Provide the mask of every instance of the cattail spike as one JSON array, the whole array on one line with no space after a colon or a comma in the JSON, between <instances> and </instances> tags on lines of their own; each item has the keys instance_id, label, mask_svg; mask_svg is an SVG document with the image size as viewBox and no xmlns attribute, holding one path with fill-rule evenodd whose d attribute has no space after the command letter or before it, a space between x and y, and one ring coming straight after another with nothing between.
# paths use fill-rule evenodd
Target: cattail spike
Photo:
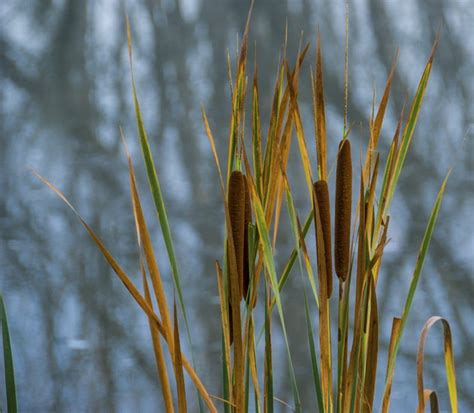
<instances>
[{"instance_id":1,"label":"cattail spike","mask_svg":"<svg viewBox=\"0 0 474 413\"><path fill-rule=\"evenodd\" d=\"M237 273L240 297L242 297L243 285L243 267L244 245L244 241L245 201L245 181L241 171L233 171L229 179L228 198L228 203L230 219L232 230L232 238L234 246L237 269Z\"/></svg>"},{"instance_id":2,"label":"cattail spike","mask_svg":"<svg viewBox=\"0 0 474 413\"><path fill-rule=\"evenodd\" d=\"M335 209L335 242L334 246L335 260L335 269L338 276L342 281L346 280L348 274L349 266L350 232L351 220L352 198L352 171L351 148L349 140L345 139L340 143L337 161L336 184Z\"/></svg>"},{"instance_id":3,"label":"cattail spike","mask_svg":"<svg viewBox=\"0 0 474 413\"><path fill-rule=\"evenodd\" d=\"M330 207L328 184L325 180L318 180L313 185L318 209L319 211L324 243L324 251L326 268L327 284L327 296L330 297L332 293L332 266L331 243L331 230Z\"/></svg>"}]
</instances>

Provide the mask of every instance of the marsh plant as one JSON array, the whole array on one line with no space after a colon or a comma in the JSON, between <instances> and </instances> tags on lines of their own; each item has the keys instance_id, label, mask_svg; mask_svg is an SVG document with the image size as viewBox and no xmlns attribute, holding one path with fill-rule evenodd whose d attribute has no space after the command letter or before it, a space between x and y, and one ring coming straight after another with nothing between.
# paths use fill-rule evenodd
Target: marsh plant
<instances>
[{"instance_id":1,"label":"marsh plant","mask_svg":"<svg viewBox=\"0 0 474 413\"><path fill-rule=\"evenodd\" d=\"M231 97L227 160L221 164L206 113L202 110L203 122L220 180L218 189L222 194L225 234L221 256L215 261L216 283L220 305L221 345L221 394L211 394L195 369L192 354L184 354L180 343L185 339L193 346L179 270L179 258L175 254L166 208L143 120L133 73L130 29L127 22L128 43L135 112L139 138L150 189L169 260L176 300L166 295L148 225L143 212L132 160L127 150L131 199L140 256L141 279L129 276L95 233L58 189L41 177L75 212L108 263L148 318L165 412L188 412L188 402L197 389L200 410L234 412L273 412L282 401L277 398L273 387L274 377L283 374L273 368L273 340L284 340L293 399L285 402L295 411L346 412L372 412L375 408L388 413L397 355L447 182L447 176L442 184L429 216L402 312L393 318L387 365L379 364L379 332L381 316L377 300L377 288L391 221L390 207L411 143L427 86L437 45L435 41L411 103L402 110L387 154L379 152L378 145L396 66L395 59L378 104L374 101L368 124L369 133L365 154L355 162L346 104L340 138L327 137L323 73L324 69L322 47L318 36L314 66L311 70L312 103L316 154L308 151L309 132L304 130L298 99L300 76L304 69L310 45L300 47L295 62L287 60L285 44L276 75L271 109L265 131L261 118L257 64L249 77L247 65L249 20L247 22L235 68L228 62ZM300 276L304 287L303 296L296 298L304 302L309 360L317 406L302 406L292 361L282 299L289 276ZM458 412L451 334L448 322L438 316L428 319L421 333L417 358L417 376L418 411L438 411L436 391L425 388L423 381L423 357L425 340L432 325L441 321L444 332L444 352L451 410ZM287 172L290 149L296 145L305 181L306 211L297 210ZM285 213L292 226L293 250L278 249L286 258L280 269L275 256L281 219ZM380 406L374 406L376 381L383 382ZM327 145L338 145L336 159L328 159ZM306 235L314 230L316 245L310 245ZM274 322L279 322L278 338L271 328ZM346 49L345 79L347 103L347 53Z\"/></svg>"}]
</instances>

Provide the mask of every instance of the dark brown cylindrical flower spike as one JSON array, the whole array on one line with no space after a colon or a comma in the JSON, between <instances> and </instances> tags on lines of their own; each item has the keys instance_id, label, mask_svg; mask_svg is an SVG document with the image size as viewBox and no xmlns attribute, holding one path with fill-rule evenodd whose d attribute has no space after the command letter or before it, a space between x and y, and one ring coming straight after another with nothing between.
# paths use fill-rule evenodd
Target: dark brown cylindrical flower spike
<instances>
[{"instance_id":1,"label":"dark brown cylindrical flower spike","mask_svg":"<svg viewBox=\"0 0 474 413\"><path fill-rule=\"evenodd\" d=\"M247 300L247 304L250 297L248 297L248 291L250 279L249 260L249 254L248 247L249 249L248 236L248 226L252 219L251 212L250 194L249 191L247 181L244 174L245 208L244 221L244 240L243 263L243 288L242 292L243 296L242 298Z\"/></svg>"},{"instance_id":2,"label":"dark brown cylindrical flower spike","mask_svg":"<svg viewBox=\"0 0 474 413\"><path fill-rule=\"evenodd\" d=\"M317 204L320 216L322 233L323 234L325 258L327 282L327 296L330 297L332 293L332 262L331 239L331 230L330 207L328 184L325 180L319 180L313 184Z\"/></svg>"},{"instance_id":3,"label":"dark brown cylindrical flower spike","mask_svg":"<svg viewBox=\"0 0 474 413\"><path fill-rule=\"evenodd\" d=\"M335 269L338 276L342 281L346 280L348 274L349 266L350 234L351 219L352 199L352 173L351 146L349 140L346 139L340 142L337 160L336 184L335 207L335 242L334 246L335 258Z\"/></svg>"},{"instance_id":4,"label":"dark brown cylindrical flower spike","mask_svg":"<svg viewBox=\"0 0 474 413\"><path fill-rule=\"evenodd\" d=\"M237 273L240 297L242 296L243 286L243 267L244 245L244 240L245 202L245 190L244 177L240 171L233 171L230 177L228 191L228 205L232 231L232 239L234 244L237 269ZM231 252L229 247L229 254ZM231 275L232 271L229 272Z\"/></svg>"}]
</instances>

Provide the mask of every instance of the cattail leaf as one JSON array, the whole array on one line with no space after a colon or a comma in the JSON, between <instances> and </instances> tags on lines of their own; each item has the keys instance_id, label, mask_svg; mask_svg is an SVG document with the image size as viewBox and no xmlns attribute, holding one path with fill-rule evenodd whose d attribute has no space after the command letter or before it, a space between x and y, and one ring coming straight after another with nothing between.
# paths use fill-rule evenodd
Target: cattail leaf
<instances>
[{"instance_id":1,"label":"cattail leaf","mask_svg":"<svg viewBox=\"0 0 474 413\"><path fill-rule=\"evenodd\" d=\"M230 363L230 343L230 335L232 331L230 326L228 308L228 303L226 299L223 282L223 276L221 267L218 261L216 261L215 265L217 277L221 313L222 331L224 339L225 347L225 362ZM230 382L231 371L231 367L229 363L228 372L229 376L226 380Z\"/></svg>"},{"instance_id":2,"label":"cattail leaf","mask_svg":"<svg viewBox=\"0 0 474 413\"><path fill-rule=\"evenodd\" d=\"M187 413L187 409L186 394L184 377L183 370L182 357L180 341L179 327L176 306L176 301L174 301L173 310L173 316L174 324L173 322L174 338L174 355L173 362L175 370L175 375L177 392L178 404L178 413Z\"/></svg>"},{"instance_id":3,"label":"cattail leaf","mask_svg":"<svg viewBox=\"0 0 474 413\"><path fill-rule=\"evenodd\" d=\"M388 204L390 204L392 198L408 151L417 122L424 96L428 82L436 50L438 45L439 37L437 36L433 45L429 58L422 75L414 98L411 107L407 122L404 129L395 166L394 176L388 192Z\"/></svg>"},{"instance_id":4,"label":"cattail leaf","mask_svg":"<svg viewBox=\"0 0 474 413\"><path fill-rule=\"evenodd\" d=\"M231 380L232 375L231 354L230 348L232 343L230 337L232 333L232 327L230 324L229 318L230 314L228 301L225 294L223 282L223 274L219 263L216 259L215 265L216 271L220 305L221 315L222 341L223 374L223 379L224 399L225 399L232 403ZM229 411L229 405L226 403L224 407L226 412Z\"/></svg>"},{"instance_id":5,"label":"cattail leaf","mask_svg":"<svg viewBox=\"0 0 474 413\"><path fill-rule=\"evenodd\" d=\"M458 413L457 391L455 371L452 338L450 326L447 320L441 317L433 316L428 319L422 330L419 342L417 354L417 378L418 400L418 407L417 412L422 413L425 411L425 393L423 376L424 354L425 345L428 333L432 326L438 322L442 323L444 342L444 354L446 371L451 407L451 411L454 413ZM431 402L437 406L437 399L436 403Z\"/></svg>"},{"instance_id":6,"label":"cattail leaf","mask_svg":"<svg viewBox=\"0 0 474 413\"><path fill-rule=\"evenodd\" d=\"M313 88L313 108L317 156L318 166L318 179L327 180L327 142L326 131L325 108L325 104L323 80L323 66L321 54L321 47L320 36L318 32L317 43L316 66L316 73L312 80Z\"/></svg>"},{"instance_id":7,"label":"cattail leaf","mask_svg":"<svg viewBox=\"0 0 474 413\"><path fill-rule=\"evenodd\" d=\"M152 318L148 316L148 321L151 335L158 375L165 406L167 413L174 412L173 399L169 382L166 363L158 329ZM147 278L144 260L144 254L142 245L140 224L137 211L137 203L132 188L135 183L135 178L133 172L133 168L122 130L121 131L121 135L126 151L129 164L130 184L133 180L133 185L131 185L131 197L134 215L135 225L137 238L137 242L140 252L140 267L144 291L145 299L151 309L153 309L153 305L149 288Z\"/></svg>"},{"instance_id":8,"label":"cattail leaf","mask_svg":"<svg viewBox=\"0 0 474 413\"><path fill-rule=\"evenodd\" d=\"M377 216L374 229L374 241L379 235L383 221L387 221L387 216L386 212L387 210L388 192L394 175L395 165L399 147L398 144L404 110L403 106L401 113L391 145L384 170L378 205ZM374 273L375 280L377 283L381 261L379 261L375 266L373 271Z\"/></svg>"},{"instance_id":9,"label":"cattail leaf","mask_svg":"<svg viewBox=\"0 0 474 413\"><path fill-rule=\"evenodd\" d=\"M402 314L398 333L393 346L393 351L389 359L386 376L383 397L387 399L390 388L389 384L392 382L395 367L396 357L401 339L411 307L426 256L434 230L449 176L451 171L450 171L444 180L439 191L428 221L418 254L417 260L407 296ZM384 403L388 406L388 400Z\"/></svg>"},{"instance_id":10,"label":"cattail leaf","mask_svg":"<svg viewBox=\"0 0 474 413\"><path fill-rule=\"evenodd\" d=\"M155 361L159 379L160 379L161 391L167 412L174 412L173 399L169 382L167 369L160 338L160 334L152 318L148 316L148 325L150 329L151 338L153 346L153 351L155 355ZM132 195L132 204L134 208L135 227L137 236L137 242L140 252L140 271L142 275L143 288L146 302L147 302L151 309L153 309L153 304L147 279L141 239L140 234L140 227L137 216L133 194ZM127 148L127 155L130 159Z\"/></svg>"},{"instance_id":11,"label":"cattail leaf","mask_svg":"<svg viewBox=\"0 0 474 413\"><path fill-rule=\"evenodd\" d=\"M368 191L365 209L366 207L365 227L366 237L368 244L367 252L369 258L373 258L375 246L378 241L377 234L375 234L374 222L375 218L375 194L378 176L378 170L380 157L377 153L370 180L368 186L369 186Z\"/></svg>"},{"instance_id":12,"label":"cattail leaf","mask_svg":"<svg viewBox=\"0 0 474 413\"><path fill-rule=\"evenodd\" d=\"M377 302L375 284L371 282L370 303L370 307L369 316L367 322L367 340L366 361L364 385L364 390L362 398L362 412L369 413L373 411L374 400L377 369L378 354L379 332L379 319Z\"/></svg>"},{"instance_id":13,"label":"cattail leaf","mask_svg":"<svg viewBox=\"0 0 474 413\"><path fill-rule=\"evenodd\" d=\"M298 256L298 248L294 247L287 260L281 275L278 279L278 288L281 293L283 288L286 283L295 263ZM308 215L306 219L305 223L300 233L300 239L304 239L308 232L314 217L313 211L311 210ZM317 298L317 292L316 287L314 283L314 276L311 276L312 281L310 280L313 292L314 297L317 304L319 307L319 302ZM264 332L263 326L258 336L257 341L257 345L262 337ZM276 302L275 298L272 298L270 306L272 311ZM311 272L312 275L312 269Z\"/></svg>"},{"instance_id":14,"label":"cattail leaf","mask_svg":"<svg viewBox=\"0 0 474 413\"><path fill-rule=\"evenodd\" d=\"M181 309L183 314L188 340L192 348L192 341L182 290L179 272L169 223L160 184L156 170L143 120L140 106L138 98L136 85L134 77L132 57L132 46L130 26L127 18L127 32L129 60L132 82L132 86L133 98L138 134L143 157L146 169L150 189L156 210L165 244L172 272L174 283L176 288Z\"/></svg>"},{"instance_id":15,"label":"cattail leaf","mask_svg":"<svg viewBox=\"0 0 474 413\"><path fill-rule=\"evenodd\" d=\"M287 260L281 275L278 279L278 286L280 292L286 283L295 263L298 256L298 250L295 246L290 254ZM306 220L301 233L301 238L306 237L314 217L313 211L311 210ZM275 304L275 298L273 298L271 302L272 311ZM263 333L263 328L259 335L257 342L258 343ZM314 286L314 291L316 291L315 288Z\"/></svg>"},{"instance_id":16,"label":"cattail leaf","mask_svg":"<svg viewBox=\"0 0 474 413\"><path fill-rule=\"evenodd\" d=\"M128 156L129 176L133 210L135 220L141 246L142 246L156 298L164 327L167 331L168 337L172 337L171 319L170 318L166 296L160 273L154 252L150 236L144 216L137 188L133 166L130 156Z\"/></svg>"},{"instance_id":17,"label":"cattail leaf","mask_svg":"<svg viewBox=\"0 0 474 413\"><path fill-rule=\"evenodd\" d=\"M3 296L0 292L0 313L3 348L4 371L5 379L5 385L7 405L7 413L17 413L17 407L16 390L14 368L12 350L7 316Z\"/></svg>"},{"instance_id":18,"label":"cattail leaf","mask_svg":"<svg viewBox=\"0 0 474 413\"><path fill-rule=\"evenodd\" d=\"M67 199L61 191L39 174L34 174L45 184L73 211L92 239L112 269L147 316L152 318L162 336L168 344L171 355L173 356L173 347L169 345L171 341L167 329L165 329L161 321L134 284L118 263L110 253L103 243L93 230L81 216L74 207ZM217 410L209 394L189 361L183 355L183 365L205 403L210 411L217 413Z\"/></svg>"},{"instance_id":19,"label":"cattail leaf","mask_svg":"<svg viewBox=\"0 0 474 413\"><path fill-rule=\"evenodd\" d=\"M294 117L296 132L301 159L305 175L308 192L311 202L313 198L313 183L312 174L306 142L301 118L295 92L290 84L290 95L292 99L292 108Z\"/></svg>"},{"instance_id":20,"label":"cattail leaf","mask_svg":"<svg viewBox=\"0 0 474 413\"><path fill-rule=\"evenodd\" d=\"M262 196L262 157L261 127L259 100L258 79L256 57L255 60L255 68L253 82L252 109L252 135L253 163L255 174L255 178L258 194Z\"/></svg>"},{"instance_id":21,"label":"cattail leaf","mask_svg":"<svg viewBox=\"0 0 474 413\"><path fill-rule=\"evenodd\" d=\"M404 114L405 106L402 109L390 147L384 170L384 171L380 193L379 208L379 214L381 217L385 213L385 209L388 195L388 193L395 169L396 160L398 156L399 144L399 140L402 123ZM380 218L378 221L380 222Z\"/></svg>"},{"instance_id":22,"label":"cattail leaf","mask_svg":"<svg viewBox=\"0 0 474 413\"><path fill-rule=\"evenodd\" d=\"M364 179L367 181L370 172L370 168L373 154L376 152L387 105L389 100L393 78L395 73L396 66L398 58L398 51L397 54L392 65L385 87L384 91L377 113L375 120L371 123L370 134L370 138L369 143L367 149L364 168Z\"/></svg>"},{"instance_id":23,"label":"cattail leaf","mask_svg":"<svg viewBox=\"0 0 474 413\"><path fill-rule=\"evenodd\" d=\"M166 412L174 412L173 400L167 372L166 364L160 339L158 330L152 319L148 316L149 325L155 357L158 375L160 380L161 392L162 392L165 405ZM151 309L153 309L153 305L146 276L146 272L143 257L141 254L140 259L140 265L142 276L145 298Z\"/></svg>"},{"instance_id":24,"label":"cattail leaf","mask_svg":"<svg viewBox=\"0 0 474 413\"><path fill-rule=\"evenodd\" d=\"M356 406L356 398L359 381L361 376L360 367L361 354L363 350L362 347L362 342L364 326L364 315L367 314L367 309L370 297L371 285L373 282L373 276L369 274L364 280L361 298L360 307L355 308L355 313L353 341L347 375L344 381L344 392L342 402L342 411L353 412Z\"/></svg>"},{"instance_id":25,"label":"cattail leaf","mask_svg":"<svg viewBox=\"0 0 474 413\"><path fill-rule=\"evenodd\" d=\"M258 294L258 290L259 274L257 274L256 264L255 264L257 255L259 251L258 232L256 225L251 222L248 226L249 257L249 278L248 305L252 305L252 310L256 305Z\"/></svg>"},{"instance_id":26,"label":"cattail leaf","mask_svg":"<svg viewBox=\"0 0 474 413\"><path fill-rule=\"evenodd\" d=\"M311 365L317 400L319 412L324 412L323 393L318 365L315 343L314 342L314 334L312 326L311 319L309 312L309 308L307 296L306 292L304 289L305 307L305 315L306 323L311 360Z\"/></svg>"},{"instance_id":27,"label":"cattail leaf","mask_svg":"<svg viewBox=\"0 0 474 413\"><path fill-rule=\"evenodd\" d=\"M281 275L279 278L279 284L278 282L279 291L281 291L286 283L288 277L292 270L298 254L298 249L295 247L290 254L287 260ZM314 217L313 211L312 209L309 213L302 230L302 237L306 237ZM274 301L272 307L272 309L274 305Z\"/></svg>"},{"instance_id":28,"label":"cattail leaf","mask_svg":"<svg viewBox=\"0 0 474 413\"><path fill-rule=\"evenodd\" d=\"M219 175L221 188L222 192L225 192L225 188L220 164L216 148L215 141L213 135L209 126L209 124L204 108L202 108L202 115L203 121L205 126L206 134L210 143L215 162L218 172Z\"/></svg>"},{"instance_id":29,"label":"cattail leaf","mask_svg":"<svg viewBox=\"0 0 474 413\"><path fill-rule=\"evenodd\" d=\"M294 234L295 244L295 249L297 253L300 269L300 273L303 274L301 259L301 251L304 258L304 260L308 277L312 290L316 304L319 308L319 302L318 295L311 263L304 239L300 222L295 206L289 183L287 177L283 174L284 185L286 194L286 201L292 229Z\"/></svg>"},{"instance_id":30,"label":"cattail leaf","mask_svg":"<svg viewBox=\"0 0 474 413\"><path fill-rule=\"evenodd\" d=\"M292 98L290 103L290 95L297 95L299 79L300 68L309 47L309 43L302 52L298 51L298 56L295 69L290 73L287 61L285 67L287 75L287 84L280 107L279 124L277 131L277 136L280 136L281 126L283 123L285 109L289 108L284 129L281 136L278 147L280 151L279 152L280 165L279 168L282 172L282 174L286 173L292 138L292 132L294 121L293 111L291 109L294 99ZM273 246L275 247L279 227L280 217L284 191L282 187L282 178L278 175L276 187L276 201L274 225L273 238ZM270 202L274 201L271 198Z\"/></svg>"},{"instance_id":31,"label":"cattail leaf","mask_svg":"<svg viewBox=\"0 0 474 413\"><path fill-rule=\"evenodd\" d=\"M254 389L256 408L256 412L260 412L260 403L261 397L258 377L258 373L257 358L254 338L255 334L254 329L254 323L252 314L250 312L250 318L248 340L248 350L249 366Z\"/></svg>"},{"instance_id":32,"label":"cattail leaf","mask_svg":"<svg viewBox=\"0 0 474 413\"><path fill-rule=\"evenodd\" d=\"M273 413L273 369L272 356L271 323L271 317L270 298L269 293L267 287L265 287L265 320L264 324L265 338L265 342L264 375L264 413Z\"/></svg>"},{"instance_id":33,"label":"cattail leaf","mask_svg":"<svg viewBox=\"0 0 474 413\"><path fill-rule=\"evenodd\" d=\"M247 176L252 203L254 209L256 221L260 236L260 241L262 246L265 266L268 273L272 291L276 301L287 352L290 375L290 379L292 386L294 400L296 408L296 411L300 411L301 408L294 370L291 358L291 356L284 318L284 314L279 291L274 261L274 257L263 209L254 184L251 177Z\"/></svg>"},{"instance_id":34,"label":"cattail leaf","mask_svg":"<svg viewBox=\"0 0 474 413\"><path fill-rule=\"evenodd\" d=\"M280 110L281 98L281 91L284 77L283 76L284 67L281 65L275 84L273 94L272 108L270 115L269 125L266 142L263 166L263 186L262 191L265 201L268 197L268 192L272 187L270 184L271 171L273 162L274 147L276 139L276 131L278 118Z\"/></svg>"},{"instance_id":35,"label":"cattail leaf","mask_svg":"<svg viewBox=\"0 0 474 413\"><path fill-rule=\"evenodd\" d=\"M393 317L392 326L390 338L388 355L387 364L387 373L390 365L390 361L394 356L395 346L400 329L401 319L397 317ZM383 395L382 406L381 413L388 413L390 405L390 398L393 378L393 374L386 377L386 390Z\"/></svg>"},{"instance_id":36,"label":"cattail leaf","mask_svg":"<svg viewBox=\"0 0 474 413\"><path fill-rule=\"evenodd\" d=\"M365 242L366 236L366 216L365 199L364 195L365 193L365 184L362 175L362 168L361 170L361 174L359 198L359 204L358 208L359 212L359 224L358 235L357 268L356 282L355 303L355 307L356 309L360 308L360 304L362 297L364 278L367 268L366 258L367 252L367 246Z\"/></svg>"},{"instance_id":37,"label":"cattail leaf","mask_svg":"<svg viewBox=\"0 0 474 413\"><path fill-rule=\"evenodd\" d=\"M341 406L343 406L343 398L346 380L347 378L347 359L348 347L349 323L350 291L351 283L350 282L340 283L339 284L338 315L338 334L337 338L338 342L337 349L337 387L336 408L336 412L340 411Z\"/></svg>"},{"instance_id":38,"label":"cattail leaf","mask_svg":"<svg viewBox=\"0 0 474 413\"><path fill-rule=\"evenodd\" d=\"M253 7L253 0L252 1L248 15L246 24L239 55L234 92L232 96L232 111L231 122L229 132L229 139L227 165L227 179L230 179L230 176L235 167L235 162L237 145L241 130L241 123L244 113L243 107L245 99L246 79L246 69L248 45L248 36L250 24L250 20Z\"/></svg>"}]
</instances>

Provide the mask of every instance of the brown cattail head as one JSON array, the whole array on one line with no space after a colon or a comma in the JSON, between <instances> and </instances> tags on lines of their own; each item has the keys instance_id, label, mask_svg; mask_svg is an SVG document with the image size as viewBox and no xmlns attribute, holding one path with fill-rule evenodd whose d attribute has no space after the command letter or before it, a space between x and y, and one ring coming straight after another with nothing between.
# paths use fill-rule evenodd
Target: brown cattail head
<instances>
[{"instance_id":1,"label":"brown cattail head","mask_svg":"<svg viewBox=\"0 0 474 413\"><path fill-rule=\"evenodd\" d=\"M244 182L245 202L244 225L244 234L243 267L243 283L242 298L247 300L247 304L250 298L248 295L248 291L250 279L249 260L249 254L248 247L249 249L248 236L248 227L252 220L251 210L250 195L247 182L244 174Z\"/></svg>"},{"instance_id":2,"label":"brown cattail head","mask_svg":"<svg viewBox=\"0 0 474 413\"><path fill-rule=\"evenodd\" d=\"M313 186L318 209L319 211L324 244L325 264L326 268L327 286L327 296L330 297L332 292L332 265L331 242L331 231L330 208L328 184L325 180L318 180ZM321 247L317 245L317 249ZM316 218L314 222L317 222Z\"/></svg>"},{"instance_id":3,"label":"brown cattail head","mask_svg":"<svg viewBox=\"0 0 474 413\"><path fill-rule=\"evenodd\" d=\"M335 242L334 246L335 254L335 269L338 276L342 281L346 280L348 274L349 266L350 232L351 220L352 198L352 173L351 146L349 140L346 139L340 142L337 160L336 184L335 207Z\"/></svg>"},{"instance_id":4,"label":"brown cattail head","mask_svg":"<svg viewBox=\"0 0 474 413\"><path fill-rule=\"evenodd\" d=\"M239 302L243 289L243 267L244 241L245 203L245 181L241 171L233 171L230 177L228 189L228 204L230 219L232 230L232 238L234 246L237 269L237 283L239 286ZM229 253L232 254L229 247ZM228 274L232 274L231 270Z\"/></svg>"}]
</instances>

